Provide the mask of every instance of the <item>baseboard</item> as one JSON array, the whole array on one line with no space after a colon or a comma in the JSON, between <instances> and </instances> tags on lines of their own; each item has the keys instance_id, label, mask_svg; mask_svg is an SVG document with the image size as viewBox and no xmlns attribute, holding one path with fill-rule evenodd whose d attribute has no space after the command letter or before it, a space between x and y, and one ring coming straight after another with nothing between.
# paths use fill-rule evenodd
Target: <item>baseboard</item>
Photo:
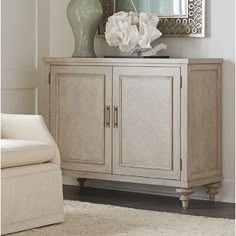
<instances>
[{"instance_id":1,"label":"baseboard","mask_svg":"<svg viewBox=\"0 0 236 236\"><path fill-rule=\"evenodd\" d=\"M168 196L174 197L178 197L178 194L176 192L175 188L171 187L159 186L154 186L139 184L135 184L119 182L108 181L98 180L89 180L86 182L86 186L95 188L108 189L122 191L135 192L149 194ZM220 189L219 188L219 192L216 197L216 201L223 202L235 203L235 181L233 180L224 180ZM194 194L192 194L191 198L194 199L204 200L208 200L208 196L204 187L199 187L197 189L196 187ZM63 176L63 184L67 185L71 185L78 186L78 182L76 178L65 176Z\"/></svg>"}]
</instances>

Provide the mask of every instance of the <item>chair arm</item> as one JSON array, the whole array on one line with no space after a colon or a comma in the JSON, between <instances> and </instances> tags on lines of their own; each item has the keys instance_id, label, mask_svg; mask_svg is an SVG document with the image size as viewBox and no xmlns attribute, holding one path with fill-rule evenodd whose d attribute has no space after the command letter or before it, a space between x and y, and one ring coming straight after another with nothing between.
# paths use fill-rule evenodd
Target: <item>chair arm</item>
<instances>
[{"instance_id":1,"label":"chair arm","mask_svg":"<svg viewBox=\"0 0 236 236\"><path fill-rule=\"evenodd\" d=\"M56 157L51 161L57 164L60 165L60 155L58 147L53 138L48 130L44 121L43 117L39 115L30 115L6 114L2 114L1 117L1 134L2 138L7 139L14 139L23 140L38 141L46 143L55 147L56 151Z\"/></svg>"}]
</instances>

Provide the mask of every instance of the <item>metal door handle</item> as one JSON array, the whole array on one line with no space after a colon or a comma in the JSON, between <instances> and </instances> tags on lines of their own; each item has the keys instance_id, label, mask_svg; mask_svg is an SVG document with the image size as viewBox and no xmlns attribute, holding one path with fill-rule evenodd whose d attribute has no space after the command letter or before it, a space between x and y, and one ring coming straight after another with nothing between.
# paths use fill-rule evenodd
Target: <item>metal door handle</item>
<instances>
[{"instance_id":1,"label":"metal door handle","mask_svg":"<svg viewBox=\"0 0 236 236\"><path fill-rule=\"evenodd\" d=\"M114 106L114 128L118 128L118 106Z\"/></svg>"},{"instance_id":2,"label":"metal door handle","mask_svg":"<svg viewBox=\"0 0 236 236\"><path fill-rule=\"evenodd\" d=\"M110 127L110 106L109 105L105 107L105 127L111 128Z\"/></svg>"}]
</instances>

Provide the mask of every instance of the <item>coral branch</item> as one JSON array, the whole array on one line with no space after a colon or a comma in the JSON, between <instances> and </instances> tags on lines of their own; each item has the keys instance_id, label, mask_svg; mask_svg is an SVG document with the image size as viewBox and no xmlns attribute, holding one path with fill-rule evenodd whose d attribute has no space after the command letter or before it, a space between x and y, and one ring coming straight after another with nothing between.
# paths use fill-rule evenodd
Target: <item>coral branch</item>
<instances>
[{"instance_id":1,"label":"coral branch","mask_svg":"<svg viewBox=\"0 0 236 236\"><path fill-rule=\"evenodd\" d=\"M156 46L152 49L152 44L156 39L160 38L162 34L157 28L158 23L159 19L157 15L153 14L142 13L138 14L134 12L119 12L108 18L108 21L106 25L106 29L105 36L107 43L111 46L119 47L122 52L127 53L132 55L136 54L137 55L143 55L147 56L156 55L157 52L161 50L166 49L166 44L161 44Z\"/></svg>"}]
</instances>

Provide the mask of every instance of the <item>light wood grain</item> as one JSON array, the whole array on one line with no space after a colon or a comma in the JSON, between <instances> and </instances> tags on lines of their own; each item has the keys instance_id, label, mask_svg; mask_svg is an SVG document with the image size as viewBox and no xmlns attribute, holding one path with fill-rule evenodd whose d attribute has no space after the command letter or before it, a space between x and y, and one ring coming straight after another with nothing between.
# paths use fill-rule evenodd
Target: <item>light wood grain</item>
<instances>
[{"instance_id":1,"label":"light wood grain","mask_svg":"<svg viewBox=\"0 0 236 236\"><path fill-rule=\"evenodd\" d=\"M161 186L180 187L186 188L188 187L188 183L180 180L166 179L160 178L149 178L141 176L123 175L111 173L112 174L106 173L90 172L86 171L86 172L76 170L72 170L63 168L63 172L62 170L64 176L71 176L77 178L95 179L99 180L103 180L120 182L129 183L144 184L153 185L153 187L157 186Z\"/></svg>"},{"instance_id":2,"label":"light wood grain","mask_svg":"<svg viewBox=\"0 0 236 236\"><path fill-rule=\"evenodd\" d=\"M50 121L50 130L58 143L62 154L62 164L63 174L81 178L88 178L177 187L184 208L188 207L190 196L195 186L207 186L211 201L215 197L217 187L222 178L221 145L221 59L100 59L49 58L45 60L46 68L45 77L51 71L51 84L46 86L46 102L50 103L46 107L46 120ZM110 107L110 114L106 111L104 107Z\"/></svg>"},{"instance_id":3,"label":"light wood grain","mask_svg":"<svg viewBox=\"0 0 236 236\"><path fill-rule=\"evenodd\" d=\"M219 122L220 112L220 98L219 91L220 83L218 66L210 65L196 65L191 67L191 75L190 75L188 91L189 95L188 99L189 103L188 112L188 142L189 144L188 149L191 177L192 180L210 176L215 176L220 174L221 170L221 153L219 152L221 143L219 141L219 135L220 126Z\"/></svg>"},{"instance_id":4,"label":"light wood grain","mask_svg":"<svg viewBox=\"0 0 236 236\"><path fill-rule=\"evenodd\" d=\"M43 105L44 103L42 114L44 118L46 124L49 130L50 130L50 97L50 89L49 78L51 74L51 71L50 64L45 64L44 69L44 89L42 93L43 93Z\"/></svg>"},{"instance_id":5,"label":"light wood grain","mask_svg":"<svg viewBox=\"0 0 236 236\"><path fill-rule=\"evenodd\" d=\"M179 198L182 203L183 210L184 208L185 210L188 209L189 204L190 200L190 195L194 192L193 188L177 188L176 191L180 196L180 198Z\"/></svg>"},{"instance_id":6,"label":"light wood grain","mask_svg":"<svg viewBox=\"0 0 236 236\"><path fill-rule=\"evenodd\" d=\"M187 86L188 88L188 81L189 67L187 64L181 66L181 76L182 80L181 97L181 112L180 110L181 116L181 136L180 138L182 166L181 176L181 180L187 182L189 177L188 168L189 163L188 158L188 110L188 91Z\"/></svg>"},{"instance_id":7,"label":"light wood grain","mask_svg":"<svg viewBox=\"0 0 236 236\"><path fill-rule=\"evenodd\" d=\"M217 191L220 186L220 185L219 181L218 183L214 183L206 185L204 186L207 188L207 192L209 196L209 201L211 202L215 202L215 195L219 192Z\"/></svg>"},{"instance_id":8,"label":"light wood grain","mask_svg":"<svg viewBox=\"0 0 236 236\"><path fill-rule=\"evenodd\" d=\"M111 129L105 127L105 106L111 104L111 69L107 68L102 68L80 67L75 68L59 67L61 68L54 67L52 77L52 88L54 95L54 101L52 105L54 112L52 115L52 122L53 120L52 131L60 149L62 160L62 167L69 165L79 170L85 171L94 170L102 172L111 172L111 161L110 157L111 149Z\"/></svg>"},{"instance_id":9,"label":"light wood grain","mask_svg":"<svg viewBox=\"0 0 236 236\"><path fill-rule=\"evenodd\" d=\"M151 59L145 58L146 59L138 58L105 58L78 58L54 57L50 57L48 58L44 58L44 62L53 65L59 65L68 64L73 65L71 64L80 65L84 64L88 65L92 64L97 65L111 65L115 66L119 65L124 66L130 66L133 64L139 64L150 65L150 64L158 66L163 64L168 66L172 65L183 64L221 64L223 60L219 58L200 58L202 59L196 58L197 59L191 58L193 59L185 58L155 58Z\"/></svg>"},{"instance_id":10,"label":"light wood grain","mask_svg":"<svg viewBox=\"0 0 236 236\"><path fill-rule=\"evenodd\" d=\"M119 107L119 128L113 130L114 139L113 146L113 167L114 173L119 174L160 178L180 179L180 70L175 68L170 68L166 69L160 68L154 68L150 70L147 68L133 68L115 67L113 76L114 80L113 85L113 97L114 105Z\"/></svg>"}]
</instances>

